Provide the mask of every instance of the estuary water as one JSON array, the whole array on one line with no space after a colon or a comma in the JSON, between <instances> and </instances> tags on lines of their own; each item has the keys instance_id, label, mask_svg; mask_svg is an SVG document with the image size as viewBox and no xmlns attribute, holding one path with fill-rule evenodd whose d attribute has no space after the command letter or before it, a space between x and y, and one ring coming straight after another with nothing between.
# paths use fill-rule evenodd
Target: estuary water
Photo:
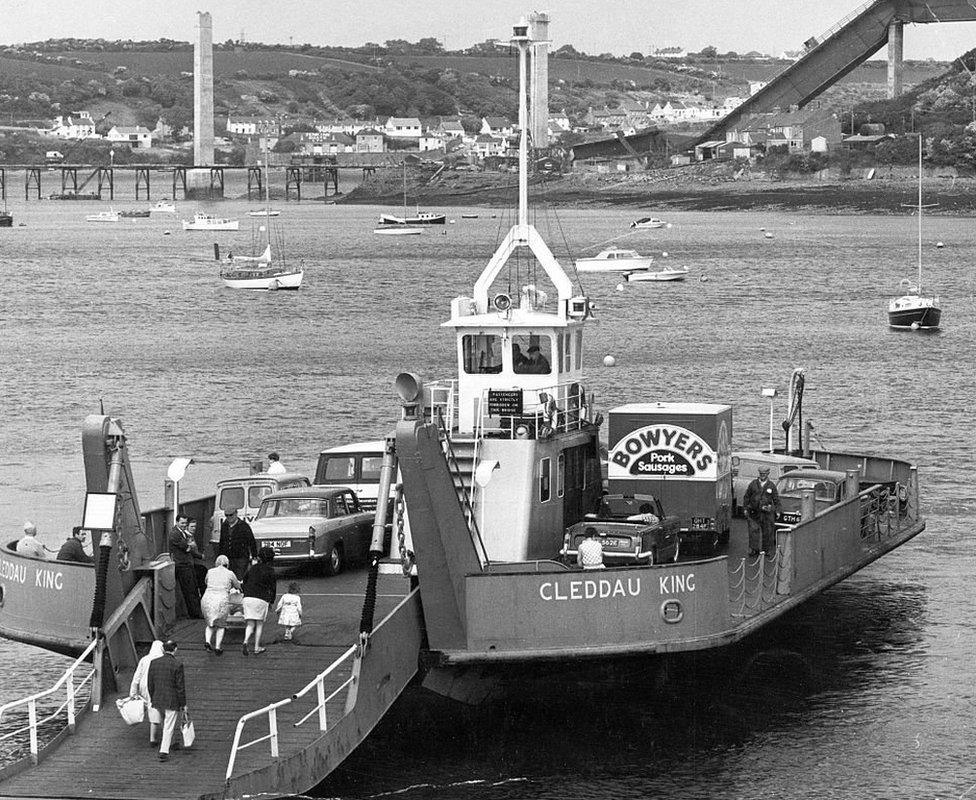
<instances>
[{"instance_id":1,"label":"estuary water","mask_svg":"<svg viewBox=\"0 0 976 800\"><path fill-rule=\"evenodd\" d=\"M944 331L934 334L893 332L886 327L886 303L902 277L915 277L916 227L911 217L666 212L651 208L538 211L536 225L572 275L571 261L612 240L692 271L684 284L623 284L617 276L583 275L583 286L598 310L586 333L588 385L601 409L639 400L694 400L732 403L734 448L765 447L770 409L760 389L785 385L794 366L807 369L805 415L815 423L815 445L916 459L928 525L923 535L809 603L719 662L707 657L674 663L667 681L656 662L633 662L619 674L532 685L531 695L472 712L435 700L407 703L316 794L323 796L465 797L952 798L976 796L973 583L974 460L973 398L976 393L976 240L971 219L930 217L925 221L925 282L942 296ZM212 258L212 241L241 253L251 237L244 201L180 205L178 216L98 224L83 219L108 204L35 202L12 204L16 228L0 231L4 281L0 311L3 422L0 455L0 535L10 541L31 518L48 546L56 549L79 518L85 491L79 441L82 419L101 407L124 421L142 506L158 505L167 464L177 455L195 458L183 483L184 498L212 492L214 482L274 448L288 467L310 473L321 448L384 435L398 416L393 380L402 369L444 379L455 374L453 335L440 328L456 295L467 294L512 219L508 210L450 208L455 223L414 238L372 235L380 208L279 202L291 259L306 260L305 284L299 292L249 293L223 288ZM22 645L0 640L0 703L52 683L66 660ZM178 222L200 207L243 219L240 233L183 233ZM650 213L670 220L670 229L630 232L630 220ZM500 277L499 291L541 278L522 260L517 275Z\"/></svg>"}]
</instances>

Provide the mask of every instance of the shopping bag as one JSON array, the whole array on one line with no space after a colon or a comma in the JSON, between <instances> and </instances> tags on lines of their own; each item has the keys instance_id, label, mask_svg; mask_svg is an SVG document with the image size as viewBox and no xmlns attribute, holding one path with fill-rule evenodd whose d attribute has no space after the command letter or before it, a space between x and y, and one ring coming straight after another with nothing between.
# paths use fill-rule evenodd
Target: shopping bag
<instances>
[{"instance_id":1,"label":"shopping bag","mask_svg":"<svg viewBox=\"0 0 976 800\"><path fill-rule=\"evenodd\" d=\"M190 719L189 714L185 711L183 718L183 722L181 728L182 739L184 747L188 748L191 747L195 739L195 730L193 721Z\"/></svg>"},{"instance_id":2,"label":"shopping bag","mask_svg":"<svg viewBox=\"0 0 976 800\"><path fill-rule=\"evenodd\" d=\"M116 704L121 716L128 725L134 725L143 722L145 715L145 703L141 697L117 698Z\"/></svg>"}]
</instances>

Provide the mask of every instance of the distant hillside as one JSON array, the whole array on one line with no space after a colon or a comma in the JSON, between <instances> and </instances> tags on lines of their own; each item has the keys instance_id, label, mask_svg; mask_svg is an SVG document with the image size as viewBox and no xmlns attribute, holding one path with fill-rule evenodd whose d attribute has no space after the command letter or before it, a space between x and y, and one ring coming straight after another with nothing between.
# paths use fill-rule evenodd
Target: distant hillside
<instances>
[{"instance_id":1,"label":"distant hillside","mask_svg":"<svg viewBox=\"0 0 976 800\"><path fill-rule=\"evenodd\" d=\"M504 48L482 45L463 53L444 52L435 39L423 39L415 44L398 41L352 48L224 43L215 46L215 110L218 115L251 114L313 118L346 115L359 119L410 116L463 115L469 127L484 115L516 116L516 59ZM105 124L141 124L152 128L160 115L177 128L192 123L192 47L187 42L113 42L67 39L0 49L0 122L43 121L84 108L97 117L109 114ZM788 65L771 60L711 59L679 63L647 59L637 52L628 57L587 56L566 45L550 57L550 106L579 119L589 110L630 100L650 103L675 95L697 96L701 102L721 102L725 97L746 95L749 80L767 80ZM890 108L881 102L887 80L883 62L867 62L816 101L846 118L856 105L858 119L897 119L908 108L902 100ZM908 62L905 77L923 117L931 118L934 90L944 106L952 95L933 88L947 68L946 64ZM957 125L959 114L944 114L941 104L937 112ZM955 87L956 95L968 97L966 87Z\"/></svg>"}]
</instances>

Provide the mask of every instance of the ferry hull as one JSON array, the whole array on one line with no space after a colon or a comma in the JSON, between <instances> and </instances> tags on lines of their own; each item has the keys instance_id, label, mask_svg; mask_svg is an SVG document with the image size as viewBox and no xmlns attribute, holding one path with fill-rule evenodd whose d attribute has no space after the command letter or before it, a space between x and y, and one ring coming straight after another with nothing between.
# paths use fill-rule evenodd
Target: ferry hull
<instances>
[{"instance_id":1,"label":"ferry hull","mask_svg":"<svg viewBox=\"0 0 976 800\"><path fill-rule=\"evenodd\" d=\"M94 583L94 568L90 565L41 560L16 554L8 545L0 549L0 636L68 655L75 655L85 649L90 642L89 621Z\"/></svg>"}]
</instances>

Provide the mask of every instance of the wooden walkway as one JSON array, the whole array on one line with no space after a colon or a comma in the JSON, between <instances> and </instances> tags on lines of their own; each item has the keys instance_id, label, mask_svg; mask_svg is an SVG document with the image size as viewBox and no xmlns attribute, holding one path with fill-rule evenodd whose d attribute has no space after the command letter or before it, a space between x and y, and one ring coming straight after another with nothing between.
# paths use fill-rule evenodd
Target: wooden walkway
<instances>
[{"instance_id":1,"label":"wooden walkway","mask_svg":"<svg viewBox=\"0 0 976 800\"><path fill-rule=\"evenodd\" d=\"M110 698L99 713L86 713L70 736L38 765L0 783L0 798L103 798L107 799L188 798L221 793L237 720L243 715L296 693L357 641L366 575L363 570L328 579L301 578L305 623L297 630L295 642L283 641L283 632L270 617L265 629L266 653L244 657L241 651L242 631L230 629L224 639L224 653L220 658L203 650L202 621L182 621L174 636L180 643L178 656L185 665L188 705L198 738L190 750L172 750L168 763L157 760L157 748L148 745L148 723L130 727L124 723ZM314 690L307 698L280 709L278 717L281 756L294 752L320 735L316 715L298 729L292 724L317 703ZM409 586L405 578L380 575L375 621L379 622L407 593ZM272 763L268 741L238 753L235 776ZM248 722L242 737L242 743L267 734L266 717ZM330 725L343 716L344 691L328 707ZM351 660L328 683L326 693L339 686L350 674ZM279 589L287 585L288 577L279 580ZM123 692L129 687L126 675Z\"/></svg>"}]
</instances>

